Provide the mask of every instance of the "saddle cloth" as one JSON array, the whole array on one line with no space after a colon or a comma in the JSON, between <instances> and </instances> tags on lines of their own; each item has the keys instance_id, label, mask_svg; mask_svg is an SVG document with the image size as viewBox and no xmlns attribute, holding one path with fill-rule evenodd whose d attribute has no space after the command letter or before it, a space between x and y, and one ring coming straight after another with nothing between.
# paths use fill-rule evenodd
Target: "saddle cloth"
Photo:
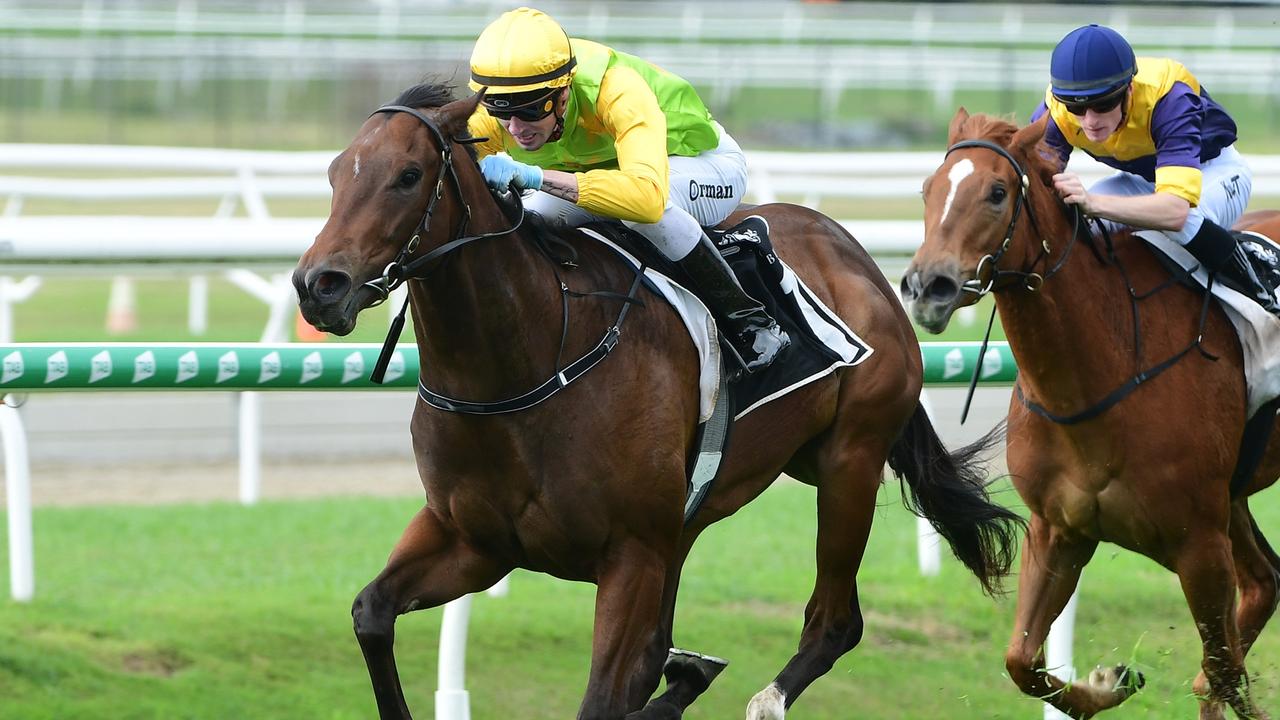
<instances>
[{"instance_id":1,"label":"saddle cloth","mask_svg":"<svg viewBox=\"0 0 1280 720\"><path fill-rule=\"evenodd\" d=\"M1249 298L1221 283L1214 283L1212 293L1226 312L1236 330L1243 352L1248 400L1247 417L1252 417L1262 405L1280 396L1280 320ZM1135 235L1140 237L1182 269L1202 287L1207 287L1208 279L1207 273L1196 259L1184 248L1157 231L1135 231ZM1257 233L1235 233L1244 243L1247 251L1258 259L1254 266L1276 267L1276 258L1280 258L1280 245Z\"/></svg>"},{"instance_id":2,"label":"saddle cloth","mask_svg":"<svg viewBox=\"0 0 1280 720\"><path fill-rule=\"evenodd\" d=\"M794 272L772 251L766 219L754 215L726 231L709 231L747 292L761 302L790 335L793 343L766 371L752 374L729 386L737 420L768 402L826 376L839 367L858 365L873 353L873 349L817 298ZM700 424L711 417L725 370L714 318L698 297L670 277L679 271L674 266L642 250L648 243L618 224L592 224L578 229L586 235L609 246L634 267L642 265L638 255L644 254L646 284L674 308L686 327L700 358Z\"/></svg>"}]
</instances>

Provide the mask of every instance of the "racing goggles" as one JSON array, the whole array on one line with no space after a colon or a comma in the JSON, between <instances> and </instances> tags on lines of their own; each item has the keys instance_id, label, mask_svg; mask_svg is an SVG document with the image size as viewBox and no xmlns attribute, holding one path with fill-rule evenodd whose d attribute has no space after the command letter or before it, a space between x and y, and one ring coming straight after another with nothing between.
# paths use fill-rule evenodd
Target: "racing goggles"
<instances>
[{"instance_id":1,"label":"racing goggles","mask_svg":"<svg viewBox=\"0 0 1280 720\"><path fill-rule=\"evenodd\" d=\"M489 115L500 121L506 121L517 118L525 122L537 122L547 117L554 110L556 95L561 88L539 89L527 92L486 96L482 103Z\"/></svg>"},{"instance_id":2,"label":"racing goggles","mask_svg":"<svg viewBox=\"0 0 1280 720\"><path fill-rule=\"evenodd\" d=\"M1097 114L1104 114L1112 111L1127 98L1128 83L1101 96L1085 98L1074 98L1055 95L1055 99L1062 103L1068 112L1076 116L1085 116L1087 111L1091 110Z\"/></svg>"}]
</instances>

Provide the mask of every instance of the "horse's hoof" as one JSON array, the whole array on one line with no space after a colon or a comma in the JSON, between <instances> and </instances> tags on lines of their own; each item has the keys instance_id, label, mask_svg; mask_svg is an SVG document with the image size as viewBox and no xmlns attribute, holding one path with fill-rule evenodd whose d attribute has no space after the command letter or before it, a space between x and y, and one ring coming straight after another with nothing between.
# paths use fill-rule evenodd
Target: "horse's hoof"
<instances>
[{"instance_id":1,"label":"horse's hoof","mask_svg":"<svg viewBox=\"0 0 1280 720\"><path fill-rule=\"evenodd\" d=\"M668 687L678 683L685 683L696 695L703 692L728 664L728 661L717 657L671 647L663 671Z\"/></svg>"},{"instance_id":2,"label":"horse's hoof","mask_svg":"<svg viewBox=\"0 0 1280 720\"><path fill-rule=\"evenodd\" d=\"M1107 668L1099 667L1092 670L1087 681L1090 686L1100 691L1117 693L1126 698L1135 693L1145 685L1145 676L1140 672L1122 664Z\"/></svg>"},{"instance_id":3,"label":"horse's hoof","mask_svg":"<svg viewBox=\"0 0 1280 720\"><path fill-rule=\"evenodd\" d=\"M785 720L785 697L778 684L774 683L755 695L751 700L746 711L746 720Z\"/></svg>"}]
</instances>

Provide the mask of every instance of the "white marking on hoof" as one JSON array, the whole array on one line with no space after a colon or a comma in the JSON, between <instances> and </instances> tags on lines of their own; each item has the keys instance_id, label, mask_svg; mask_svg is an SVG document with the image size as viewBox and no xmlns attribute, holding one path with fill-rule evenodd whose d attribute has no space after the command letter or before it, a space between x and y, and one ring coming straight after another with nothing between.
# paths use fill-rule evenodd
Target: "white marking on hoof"
<instances>
[{"instance_id":1,"label":"white marking on hoof","mask_svg":"<svg viewBox=\"0 0 1280 720\"><path fill-rule=\"evenodd\" d=\"M746 720L784 720L785 714L785 697L778 684L774 683L755 695L750 702L746 711Z\"/></svg>"}]
</instances>

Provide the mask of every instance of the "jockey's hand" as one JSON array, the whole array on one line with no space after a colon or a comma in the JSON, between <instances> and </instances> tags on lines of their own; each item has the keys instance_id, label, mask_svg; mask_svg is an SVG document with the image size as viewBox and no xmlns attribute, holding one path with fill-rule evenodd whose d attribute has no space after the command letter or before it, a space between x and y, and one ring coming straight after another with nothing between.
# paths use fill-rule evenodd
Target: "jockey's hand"
<instances>
[{"instance_id":1,"label":"jockey's hand","mask_svg":"<svg viewBox=\"0 0 1280 720\"><path fill-rule=\"evenodd\" d=\"M482 158L479 165L487 184L497 189L504 190L513 185L518 189L539 189L543 181L543 171L539 167L517 161L502 152Z\"/></svg>"},{"instance_id":2,"label":"jockey's hand","mask_svg":"<svg viewBox=\"0 0 1280 720\"><path fill-rule=\"evenodd\" d=\"M1091 197L1077 173L1063 172L1054 175L1052 179L1057 192L1066 204L1079 206L1081 210L1087 214L1093 214Z\"/></svg>"}]
</instances>

